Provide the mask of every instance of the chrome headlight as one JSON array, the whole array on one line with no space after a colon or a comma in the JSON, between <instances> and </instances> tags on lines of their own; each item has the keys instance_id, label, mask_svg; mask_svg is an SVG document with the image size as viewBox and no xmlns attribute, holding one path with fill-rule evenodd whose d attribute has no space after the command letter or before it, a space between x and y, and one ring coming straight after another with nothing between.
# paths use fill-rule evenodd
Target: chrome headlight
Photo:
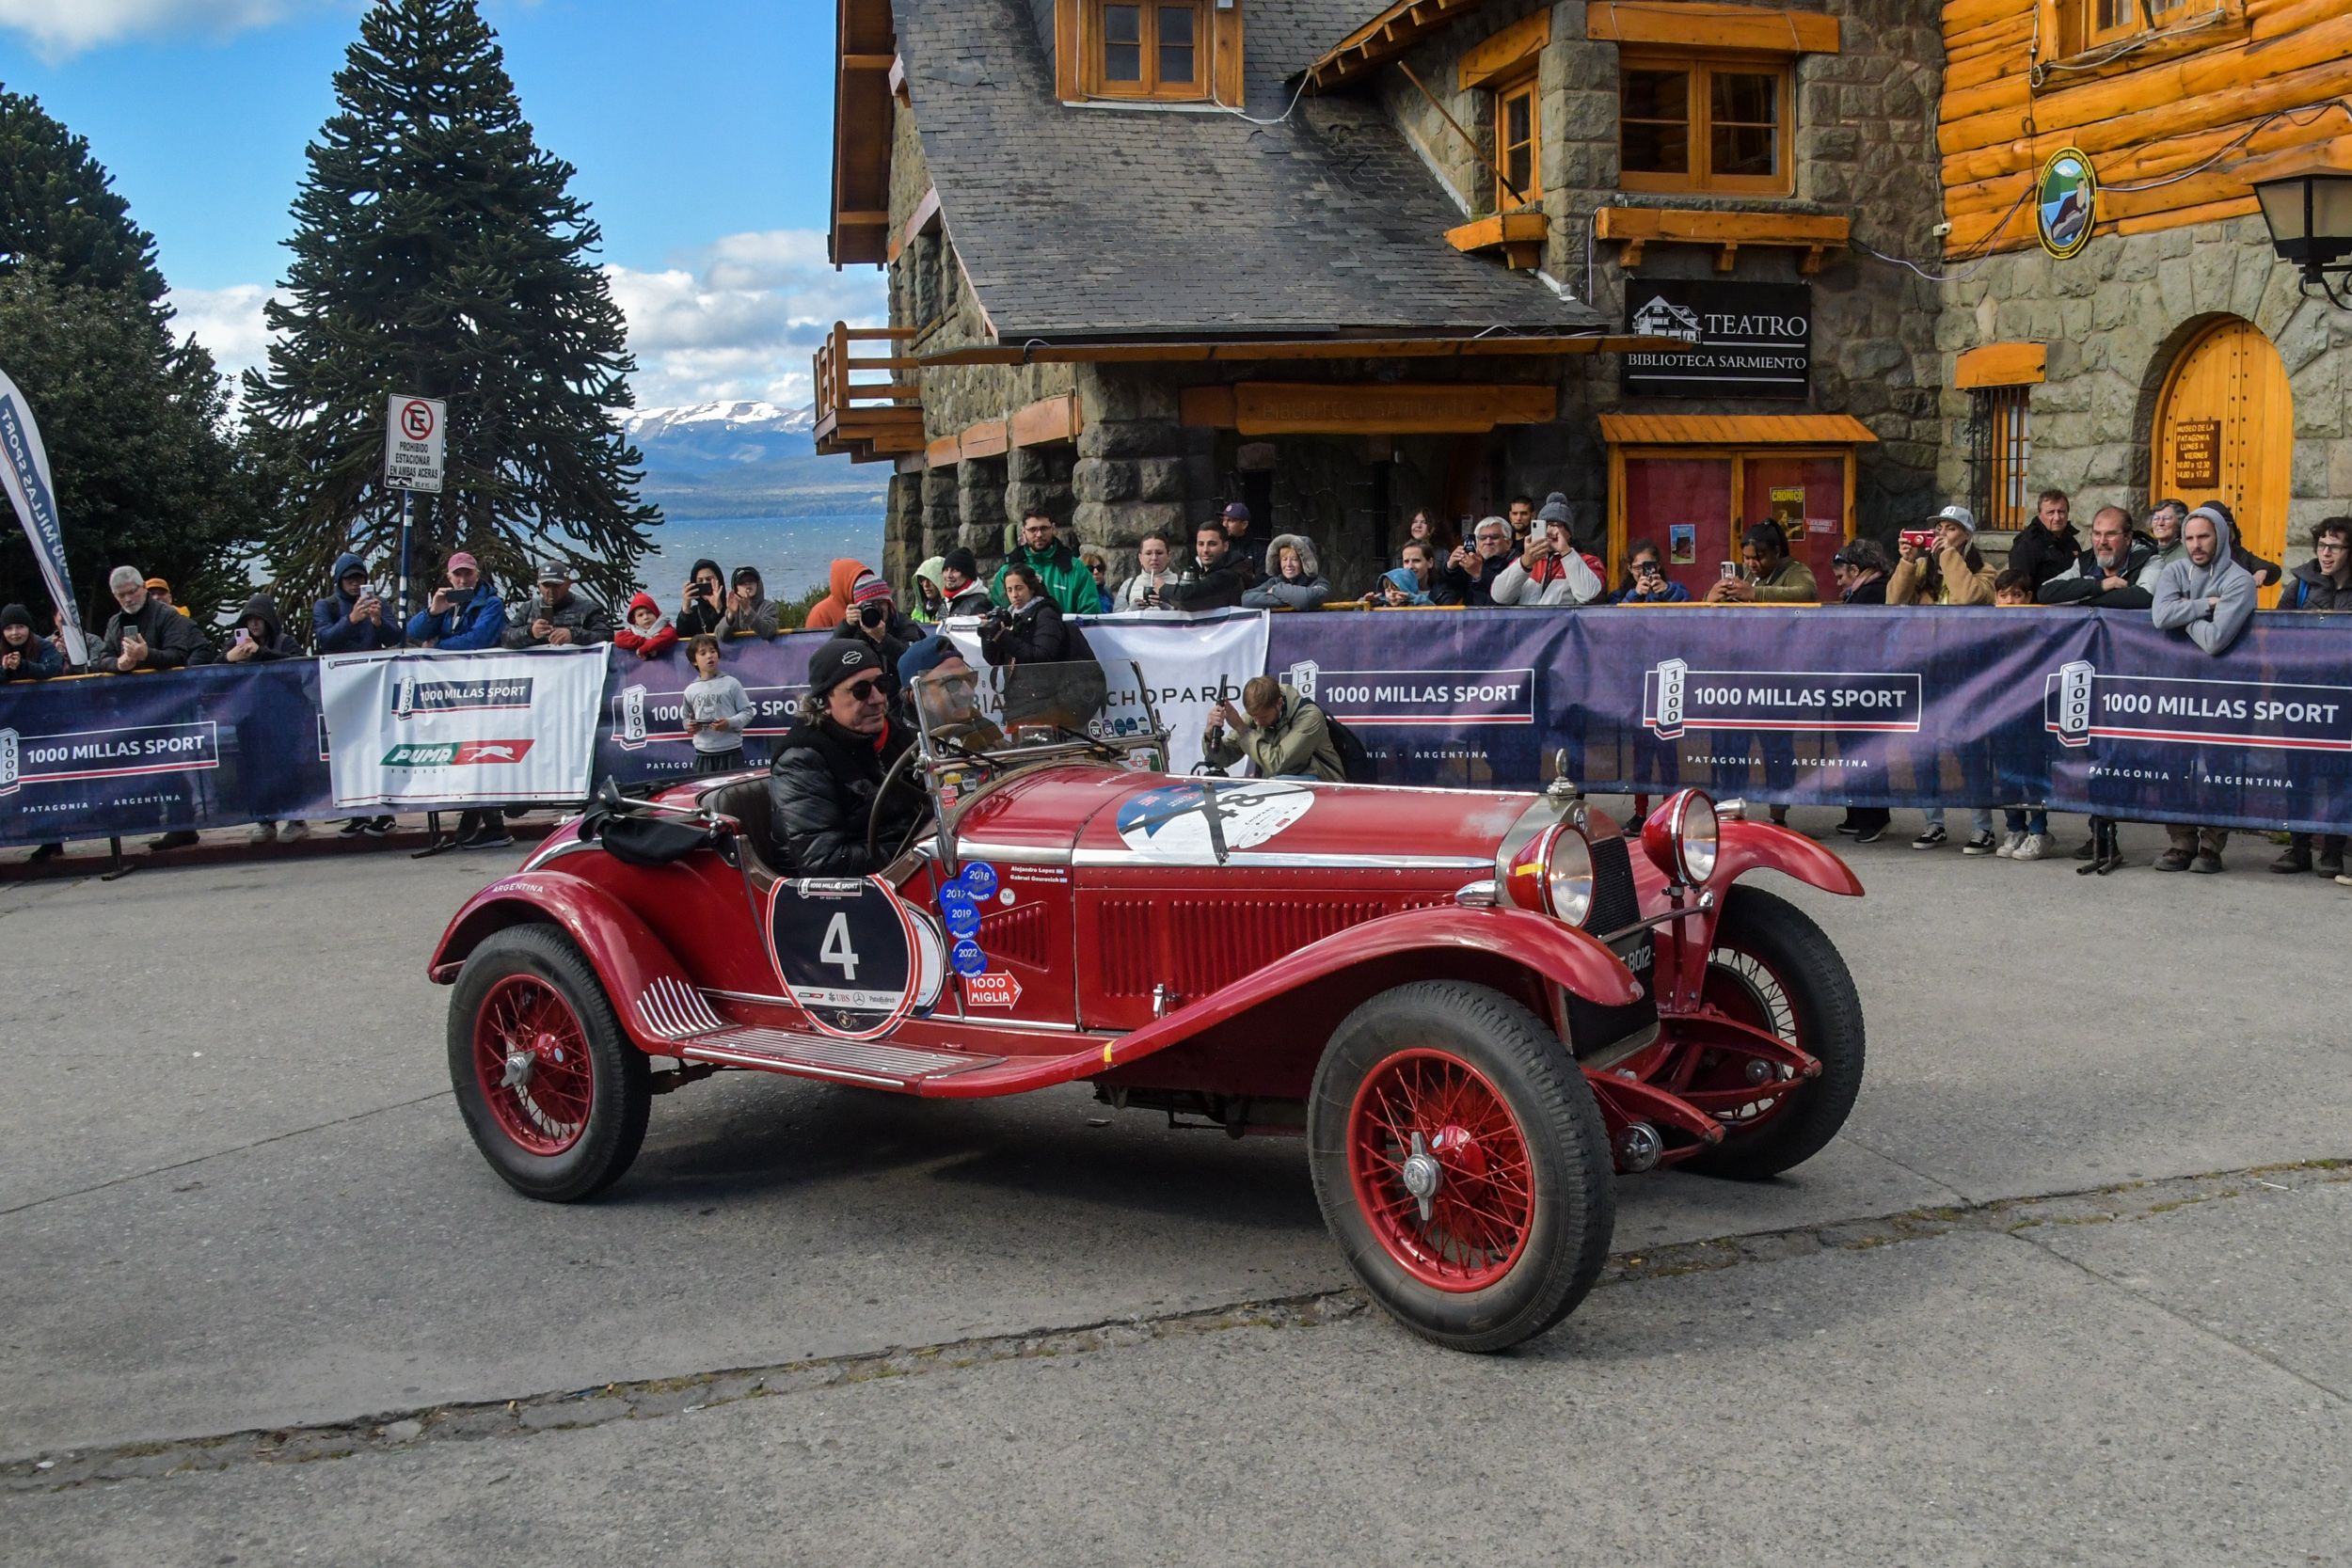
<instances>
[{"instance_id":1,"label":"chrome headlight","mask_svg":"<svg viewBox=\"0 0 2352 1568\"><path fill-rule=\"evenodd\" d=\"M1503 894L1514 906L1551 916L1580 926L1591 913L1594 892L1594 863L1589 844L1578 825L1563 821L1545 828L1499 866Z\"/></svg>"},{"instance_id":2,"label":"chrome headlight","mask_svg":"<svg viewBox=\"0 0 2352 1568\"><path fill-rule=\"evenodd\" d=\"M1712 800L1700 789L1685 789L1675 794L1646 819L1641 832L1645 854L1674 881L1691 886L1703 885L1713 876L1719 861L1721 834L1719 816Z\"/></svg>"}]
</instances>

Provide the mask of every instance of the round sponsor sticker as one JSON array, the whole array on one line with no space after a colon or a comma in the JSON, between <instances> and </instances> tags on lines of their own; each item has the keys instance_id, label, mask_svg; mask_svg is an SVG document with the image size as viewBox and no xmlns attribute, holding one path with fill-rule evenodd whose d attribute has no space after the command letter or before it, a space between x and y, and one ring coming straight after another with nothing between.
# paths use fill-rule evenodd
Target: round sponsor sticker
<instances>
[{"instance_id":1,"label":"round sponsor sticker","mask_svg":"<svg viewBox=\"0 0 2352 1568\"><path fill-rule=\"evenodd\" d=\"M959 939L975 936L981 923L977 907L967 897L945 909L944 921L948 932Z\"/></svg>"},{"instance_id":2,"label":"round sponsor sticker","mask_svg":"<svg viewBox=\"0 0 2352 1568\"><path fill-rule=\"evenodd\" d=\"M970 891L958 882L948 882L939 892L939 903L942 914L952 924L959 911L971 911L975 907L976 901Z\"/></svg>"},{"instance_id":3,"label":"round sponsor sticker","mask_svg":"<svg viewBox=\"0 0 2352 1568\"><path fill-rule=\"evenodd\" d=\"M997 895L1000 904L1006 907L1010 907L1016 903L1016 896L1014 891L1009 887L1002 890Z\"/></svg>"},{"instance_id":4,"label":"round sponsor sticker","mask_svg":"<svg viewBox=\"0 0 2352 1568\"><path fill-rule=\"evenodd\" d=\"M971 976L983 973L987 967L987 958L977 943L967 939L957 941L951 952L951 964L960 975Z\"/></svg>"},{"instance_id":5,"label":"round sponsor sticker","mask_svg":"<svg viewBox=\"0 0 2352 1568\"><path fill-rule=\"evenodd\" d=\"M993 866L987 863L975 861L965 863L960 880L975 899L986 898L994 893L998 886L998 876Z\"/></svg>"},{"instance_id":6,"label":"round sponsor sticker","mask_svg":"<svg viewBox=\"0 0 2352 1568\"><path fill-rule=\"evenodd\" d=\"M1304 816L1316 800L1313 792L1302 784L1278 780L1219 780L1170 783L1139 793L1120 805L1116 820L1122 843L1145 859L1176 863L1197 863L1221 858L1221 853L1250 848L1276 836Z\"/></svg>"}]
</instances>

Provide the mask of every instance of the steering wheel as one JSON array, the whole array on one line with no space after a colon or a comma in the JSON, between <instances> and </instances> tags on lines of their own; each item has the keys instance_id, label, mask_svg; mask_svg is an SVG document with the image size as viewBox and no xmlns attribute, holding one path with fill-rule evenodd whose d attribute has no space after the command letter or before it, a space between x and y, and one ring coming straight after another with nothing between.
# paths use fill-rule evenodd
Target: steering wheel
<instances>
[{"instance_id":1,"label":"steering wheel","mask_svg":"<svg viewBox=\"0 0 2352 1568\"><path fill-rule=\"evenodd\" d=\"M918 755L918 748L909 746L892 764L885 773L870 808L866 842L867 863L878 869L894 862L914 843L925 825L923 816L919 816L886 860L877 860L876 853L883 805L893 788Z\"/></svg>"}]
</instances>

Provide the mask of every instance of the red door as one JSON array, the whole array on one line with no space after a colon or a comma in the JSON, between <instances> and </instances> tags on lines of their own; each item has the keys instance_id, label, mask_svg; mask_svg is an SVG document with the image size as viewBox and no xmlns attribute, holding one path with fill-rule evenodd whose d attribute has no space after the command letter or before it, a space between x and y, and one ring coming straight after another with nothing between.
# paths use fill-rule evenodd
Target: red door
<instances>
[{"instance_id":1,"label":"red door","mask_svg":"<svg viewBox=\"0 0 2352 1568\"><path fill-rule=\"evenodd\" d=\"M1694 599L1703 597L1719 577L1721 561L1738 562L1738 546L1731 537L1733 463L1729 457L1628 457L1624 463L1626 558L1638 544L1653 544L1662 552L1667 578L1683 585ZM1612 594L1623 588L1623 558L1613 563Z\"/></svg>"}]
</instances>

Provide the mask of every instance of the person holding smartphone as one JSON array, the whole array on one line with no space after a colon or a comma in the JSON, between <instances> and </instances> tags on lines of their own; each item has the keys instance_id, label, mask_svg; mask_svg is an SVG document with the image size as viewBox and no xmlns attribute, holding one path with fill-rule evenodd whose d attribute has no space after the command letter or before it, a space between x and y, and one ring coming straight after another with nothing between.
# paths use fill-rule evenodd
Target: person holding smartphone
<instances>
[{"instance_id":1,"label":"person holding smartphone","mask_svg":"<svg viewBox=\"0 0 2352 1568\"><path fill-rule=\"evenodd\" d=\"M1654 542L1644 540L1635 543L1629 551L1626 586L1612 602L1622 604L1690 603L1691 595L1686 587L1664 577L1661 552Z\"/></svg>"},{"instance_id":2,"label":"person holding smartphone","mask_svg":"<svg viewBox=\"0 0 2352 1568\"><path fill-rule=\"evenodd\" d=\"M673 623L680 638L688 641L703 635L723 635L727 606L723 573L716 562L707 558L694 561L682 591L679 611Z\"/></svg>"}]
</instances>

